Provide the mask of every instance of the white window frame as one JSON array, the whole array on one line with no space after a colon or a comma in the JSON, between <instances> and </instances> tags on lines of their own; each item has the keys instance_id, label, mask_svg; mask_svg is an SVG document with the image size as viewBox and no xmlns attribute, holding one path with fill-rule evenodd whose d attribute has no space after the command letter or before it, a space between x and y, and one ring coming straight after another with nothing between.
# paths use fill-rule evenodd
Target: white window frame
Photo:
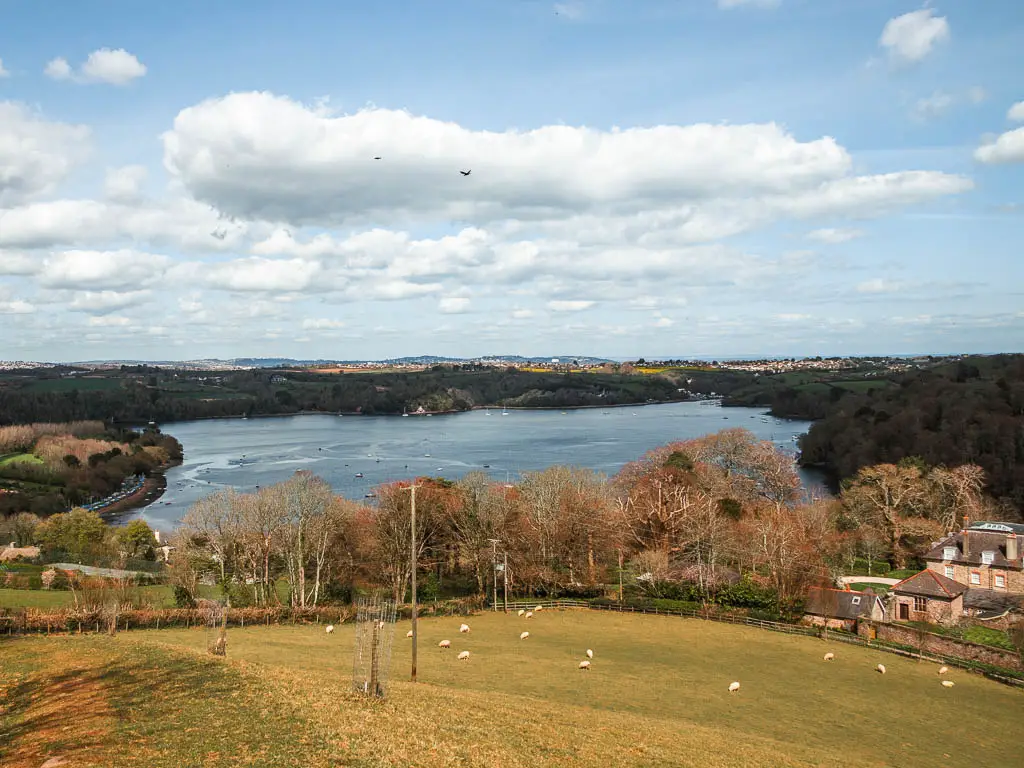
<instances>
[{"instance_id":1,"label":"white window frame","mask_svg":"<svg viewBox=\"0 0 1024 768\"><path fill-rule=\"evenodd\" d=\"M976 571L972 571L970 574L970 585L981 585L981 577L980 573Z\"/></svg>"},{"instance_id":2,"label":"white window frame","mask_svg":"<svg viewBox=\"0 0 1024 768\"><path fill-rule=\"evenodd\" d=\"M982 564L991 565L994 561L995 551L982 551Z\"/></svg>"},{"instance_id":3,"label":"white window frame","mask_svg":"<svg viewBox=\"0 0 1024 768\"><path fill-rule=\"evenodd\" d=\"M1005 575L1003 574L995 574L994 586L998 588L1005 588L1006 584Z\"/></svg>"},{"instance_id":4,"label":"white window frame","mask_svg":"<svg viewBox=\"0 0 1024 768\"><path fill-rule=\"evenodd\" d=\"M944 547L943 552L943 560L952 560L956 559L957 549L956 547Z\"/></svg>"},{"instance_id":5,"label":"white window frame","mask_svg":"<svg viewBox=\"0 0 1024 768\"><path fill-rule=\"evenodd\" d=\"M946 578L954 579L955 568L951 565L946 565L945 568L945 574Z\"/></svg>"},{"instance_id":6,"label":"white window frame","mask_svg":"<svg viewBox=\"0 0 1024 768\"><path fill-rule=\"evenodd\" d=\"M852 604L855 605L859 605L861 600L861 596L853 596L852 599Z\"/></svg>"},{"instance_id":7,"label":"white window frame","mask_svg":"<svg viewBox=\"0 0 1024 768\"><path fill-rule=\"evenodd\" d=\"M919 613L928 611L927 610L928 601L926 597L918 596L914 596L913 601L914 599L913 610ZM924 607L918 607L919 605Z\"/></svg>"}]
</instances>

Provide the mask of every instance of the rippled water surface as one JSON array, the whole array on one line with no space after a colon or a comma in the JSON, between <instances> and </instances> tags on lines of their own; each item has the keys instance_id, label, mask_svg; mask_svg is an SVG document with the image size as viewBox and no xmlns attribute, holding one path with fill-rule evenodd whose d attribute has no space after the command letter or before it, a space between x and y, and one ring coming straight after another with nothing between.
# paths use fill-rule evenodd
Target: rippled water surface
<instances>
[{"instance_id":1,"label":"rippled water surface","mask_svg":"<svg viewBox=\"0 0 1024 768\"><path fill-rule=\"evenodd\" d=\"M510 411L506 416L498 409L428 417L373 417L318 415L165 423L161 428L183 443L185 462L167 473L167 491L155 504L134 513L162 531L172 528L196 499L222 487L250 490L287 479L297 469L307 469L326 479L339 494L361 500L377 484L418 475L439 475L454 479L472 470L483 470L499 480L518 478L519 473L559 464L577 465L610 474L655 446L740 426L791 451L795 446L792 437L808 430L809 422L780 420L765 415L762 409L722 408L715 402L706 401L636 407L558 411ZM805 485L821 483L817 475L801 472Z\"/></svg>"}]
</instances>

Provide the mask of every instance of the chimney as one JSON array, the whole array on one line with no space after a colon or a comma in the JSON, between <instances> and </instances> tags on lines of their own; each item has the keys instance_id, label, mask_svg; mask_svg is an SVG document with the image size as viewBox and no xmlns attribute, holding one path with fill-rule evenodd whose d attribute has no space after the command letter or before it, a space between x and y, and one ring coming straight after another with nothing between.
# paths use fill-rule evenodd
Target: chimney
<instances>
[{"instance_id":1,"label":"chimney","mask_svg":"<svg viewBox=\"0 0 1024 768\"><path fill-rule=\"evenodd\" d=\"M969 543L968 530L970 522L968 516L965 516L962 533L962 548L964 560L969 560Z\"/></svg>"},{"instance_id":2,"label":"chimney","mask_svg":"<svg viewBox=\"0 0 1024 768\"><path fill-rule=\"evenodd\" d=\"M1006 556L1007 560L1014 561L1020 557L1020 551L1018 547L1018 539L1015 533L1011 532L1006 539Z\"/></svg>"}]
</instances>

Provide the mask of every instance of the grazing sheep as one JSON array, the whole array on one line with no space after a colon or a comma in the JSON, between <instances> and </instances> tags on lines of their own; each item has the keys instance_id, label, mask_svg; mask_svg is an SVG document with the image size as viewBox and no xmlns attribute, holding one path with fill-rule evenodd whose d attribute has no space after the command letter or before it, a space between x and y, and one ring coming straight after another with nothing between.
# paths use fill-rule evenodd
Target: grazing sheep
<instances>
[{"instance_id":1,"label":"grazing sheep","mask_svg":"<svg viewBox=\"0 0 1024 768\"><path fill-rule=\"evenodd\" d=\"M949 671L947 666L942 666L938 671L939 676L940 675L945 674Z\"/></svg>"},{"instance_id":2,"label":"grazing sheep","mask_svg":"<svg viewBox=\"0 0 1024 768\"><path fill-rule=\"evenodd\" d=\"M538 605L533 609L535 613L536 612L540 612L544 606Z\"/></svg>"},{"instance_id":3,"label":"grazing sheep","mask_svg":"<svg viewBox=\"0 0 1024 768\"><path fill-rule=\"evenodd\" d=\"M440 648L445 649L450 648L451 642L450 644L450 640L443 640L438 643Z\"/></svg>"},{"instance_id":4,"label":"grazing sheep","mask_svg":"<svg viewBox=\"0 0 1024 768\"><path fill-rule=\"evenodd\" d=\"M378 624L379 629L384 629L385 625L385 623L382 619Z\"/></svg>"},{"instance_id":5,"label":"grazing sheep","mask_svg":"<svg viewBox=\"0 0 1024 768\"><path fill-rule=\"evenodd\" d=\"M471 631L469 625L468 625L464 623L460 626L459 632L462 633L468 633Z\"/></svg>"},{"instance_id":6,"label":"grazing sheep","mask_svg":"<svg viewBox=\"0 0 1024 768\"><path fill-rule=\"evenodd\" d=\"M520 609L517 614L520 617L525 616L523 615L527 612L523 609Z\"/></svg>"},{"instance_id":7,"label":"grazing sheep","mask_svg":"<svg viewBox=\"0 0 1024 768\"><path fill-rule=\"evenodd\" d=\"M884 665L882 664L877 664L876 669L879 673L884 675L886 673L886 669Z\"/></svg>"},{"instance_id":8,"label":"grazing sheep","mask_svg":"<svg viewBox=\"0 0 1024 768\"><path fill-rule=\"evenodd\" d=\"M412 638L413 637L413 633L410 629L407 633L406 637L408 638Z\"/></svg>"},{"instance_id":9,"label":"grazing sheep","mask_svg":"<svg viewBox=\"0 0 1024 768\"><path fill-rule=\"evenodd\" d=\"M533 613L532 611L528 611L527 613L526 611L525 618L528 619L529 619L533 617Z\"/></svg>"},{"instance_id":10,"label":"grazing sheep","mask_svg":"<svg viewBox=\"0 0 1024 768\"><path fill-rule=\"evenodd\" d=\"M587 648L586 652L586 657L587 655L588 659L592 659L594 654L592 650Z\"/></svg>"},{"instance_id":11,"label":"grazing sheep","mask_svg":"<svg viewBox=\"0 0 1024 768\"><path fill-rule=\"evenodd\" d=\"M949 688L954 686L954 682L949 680L944 680L942 681L941 682L942 686Z\"/></svg>"},{"instance_id":12,"label":"grazing sheep","mask_svg":"<svg viewBox=\"0 0 1024 768\"><path fill-rule=\"evenodd\" d=\"M833 661L835 657L834 658L834 653L830 652L829 652L824 655L824 661Z\"/></svg>"},{"instance_id":13,"label":"grazing sheep","mask_svg":"<svg viewBox=\"0 0 1024 768\"><path fill-rule=\"evenodd\" d=\"M581 670L589 670L591 665L590 661L585 660L580 662L579 663L578 668Z\"/></svg>"},{"instance_id":14,"label":"grazing sheep","mask_svg":"<svg viewBox=\"0 0 1024 768\"><path fill-rule=\"evenodd\" d=\"M326 633L329 634L333 633L334 629L334 625L328 625L326 628Z\"/></svg>"},{"instance_id":15,"label":"grazing sheep","mask_svg":"<svg viewBox=\"0 0 1024 768\"><path fill-rule=\"evenodd\" d=\"M464 650L458 654L458 660L466 660L469 658L470 654L469 650Z\"/></svg>"},{"instance_id":16,"label":"grazing sheep","mask_svg":"<svg viewBox=\"0 0 1024 768\"><path fill-rule=\"evenodd\" d=\"M530 634L528 631L523 631L520 636L520 640L523 640L528 638Z\"/></svg>"},{"instance_id":17,"label":"grazing sheep","mask_svg":"<svg viewBox=\"0 0 1024 768\"><path fill-rule=\"evenodd\" d=\"M738 682L733 682L729 685L729 689L728 687L729 692L735 692L739 690L740 688L740 683Z\"/></svg>"}]
</instances>

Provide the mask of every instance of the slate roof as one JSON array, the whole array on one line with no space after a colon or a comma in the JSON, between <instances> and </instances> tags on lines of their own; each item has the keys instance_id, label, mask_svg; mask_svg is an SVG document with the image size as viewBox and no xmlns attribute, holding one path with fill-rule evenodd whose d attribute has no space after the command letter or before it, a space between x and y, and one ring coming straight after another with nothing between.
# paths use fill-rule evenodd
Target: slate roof
<instances>
[{"instance_id":1,"label":"slate roof","mask_svg":"<svg viewBox=\"0 0 1024 768\"><path fill-rule=\"evenodd\" d=\"M873 605L878 600L878 596L871 590L857 591L812 587L808 591L804 604L805 613L833 618L856 619L863 616L870 617ZM853 598L859 598L859 602L855 603Z\"/></svg>"},{"instance_id":2,"label":"slate roof","mask_svg":"<svg viewBox=\"0 0 1024 768\"><path fill-rule=\"evenodd\" d=\"M900 594L922 596L939 599L951 600L968 591L968 587L933 571L926 569L903 580L892 587L891 591Z\"/></svg>"},{"instance_id":3,"label":"slate roof","mask_svg":"<svg viewBox=\"0 0 1024 768\"><path fill-rule=\"evenodd\" d=\"M1024 602L1024 597L1000 591L986 589L970 588L964 597L964 608L985 611L993 611L1002 612L1020 607Z\"/></svg>"},{"instance_id":4,"label":"slate roof","mask_svg":"<svg viewBox=\"0 0 1024 768\"><path fill-rule=\"evenodd\" d=\"M947 562L944 551L948 547L954 547L956 550L954 559L947 561L970 565L982 565L982 551L994 551L993 561L990 565L995 567L1021 569L1024 564L1021 557L1011 562L1006 557L1006 534L980 531L968 528L968 554L964 556L963 533L958 533L940 542L923 556L926 561ZM1024 541L1020 541L1018 546L1024 551Z\"/></svg>"}]
</instances>

